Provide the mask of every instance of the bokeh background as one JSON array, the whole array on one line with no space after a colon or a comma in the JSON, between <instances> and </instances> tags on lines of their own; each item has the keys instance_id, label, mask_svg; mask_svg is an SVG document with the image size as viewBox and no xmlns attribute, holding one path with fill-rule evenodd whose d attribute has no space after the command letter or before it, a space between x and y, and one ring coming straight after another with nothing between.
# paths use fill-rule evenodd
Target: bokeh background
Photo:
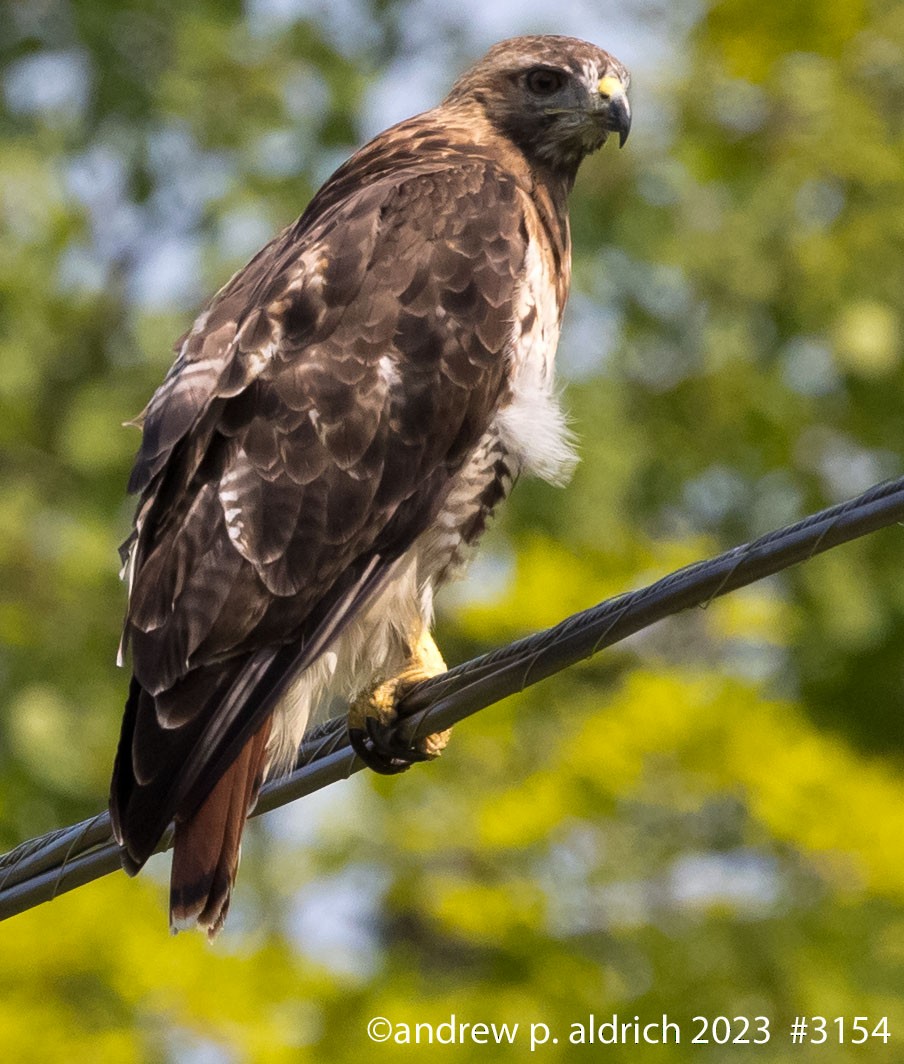
<instances>
[{"instance_id":1,"label":"bokeh background","mask_svg":"<svg viewBox=\"0 0 904 1064\"><path fill-rule=\"evenodd\" d=\"M623 153L611 145L584 166L574 196L575 284L559 358L584 461L567 490L521 483L467 580L444 597L438 640L453 663L903 472L904 8L897 0L618 0L457 0L2 0L0 27L0 849L103 808L127 679L113 664L124 597L115 569L132 510L123 492L137 433L119 425L143 407L200 303L306 203L315 188L365 137L439 99L457 73L496 39L527 31L575 33L609 48L634 70L635 129ZM117 874L0 925L0 1057L12 1061L184 1062L416 1059L431 1049L369 1043L366 1020L548 1023L561 1040L544 1058L586 1060L601 1049L567 1045L568 1026L593 1014L683 1021L684 1045L606 1048L610 1061L880 1061L899 1059L904 1031L904 536L896 527L665 624L461 725L443 761L389 781L362 774L251 825L229 927L216 944L166 931L164 857L133 882ZM796 1013L889 1019L893 1042L790 1047L786 1028ZM773 1041L757 1047L687 1044L693 1015L771 1016ZM526 1045L442 1048L444 1060L522 1060Z\"/></svg>"}]
</instances>

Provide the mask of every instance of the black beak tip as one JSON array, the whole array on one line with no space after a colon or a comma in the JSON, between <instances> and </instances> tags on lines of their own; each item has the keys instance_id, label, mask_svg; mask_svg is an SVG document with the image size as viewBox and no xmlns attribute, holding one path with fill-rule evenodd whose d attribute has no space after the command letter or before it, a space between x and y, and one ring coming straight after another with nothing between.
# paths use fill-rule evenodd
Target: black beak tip
<instances>
[{"instance_id":1,"label":"black beak tip","mask_svg":"<svg viewBox=\"0 0 904 1064\"><path fill-rule=\"evenodd\" d=\"M613 102L612 111L613 129L619 134L619 147L624 147L630 133L632 121L631 111L626 99L623 98Z\"/></svg>"}]
</instances>

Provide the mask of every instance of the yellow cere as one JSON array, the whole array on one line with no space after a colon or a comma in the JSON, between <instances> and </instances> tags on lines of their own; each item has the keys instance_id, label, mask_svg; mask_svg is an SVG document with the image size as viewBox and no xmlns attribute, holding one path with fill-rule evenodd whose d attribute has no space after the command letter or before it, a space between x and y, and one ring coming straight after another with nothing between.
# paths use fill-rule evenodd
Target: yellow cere
<instances>
[{"instance_id":1,"label":"yellow cere","mask_svg":"<svg viewBox=\"0 0 904 1064\"><path fill-rule=\"evenodd\" d=\"M625 90L620 80L616 77L611 75L602 78L598 83L598 92L603 96L609 98L616 96L624 95Z\"/></svg>"}]
</instances>

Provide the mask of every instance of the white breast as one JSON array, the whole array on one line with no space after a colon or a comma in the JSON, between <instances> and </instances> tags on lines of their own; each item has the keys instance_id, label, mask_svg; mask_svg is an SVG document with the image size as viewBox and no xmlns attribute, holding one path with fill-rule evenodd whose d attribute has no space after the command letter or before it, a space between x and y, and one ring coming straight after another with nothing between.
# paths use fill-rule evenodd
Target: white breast
<instances>
[{"instance_id":1,"label":"white breast","mask_svg":"<svg viewBox=\"0 0 904 1064\"><path fill-rule=\"evenodd\" d=\"M519 470L536 475L552 483L561 484L567 481L577 461L571 434L555 388L553 366L560 328L560 314L554 281L550 274L547 258L539 249L535 240L528 243L523 281L517 295L510 348L510 398L495 416L494 428L504 446L517 461Z\"/></svg>"}]
</instances>

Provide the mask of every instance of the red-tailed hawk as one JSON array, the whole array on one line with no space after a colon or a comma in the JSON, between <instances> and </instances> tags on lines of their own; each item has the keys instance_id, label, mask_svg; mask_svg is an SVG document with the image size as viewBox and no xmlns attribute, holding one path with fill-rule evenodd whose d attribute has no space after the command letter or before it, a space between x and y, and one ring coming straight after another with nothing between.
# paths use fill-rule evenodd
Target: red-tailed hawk
<instances>
[{"instance_id":1,"label":"red-tailed hawk","mask_svg":"<svg viewBox=\"0 0 904 1064\"><path fill-rule=\"evenodd\" d=\"M126 563L130 592L123 644L131 649L133 674L112 781L111 812L126 871L137 872L175 821L170 918L174 929L198 924L215 935L225 918L245 820L264 778L290 766L307 725L318 708L351 703L350 735L365 761L386 772L403 766L379 747L379 722L387 723L400 688L445 668L430 635L435 591L459 566L521 471L557 480L574 459L553 384L553 359L569 283L570 245L566 200L582 158L603 145L609 133L629 134L628 73L619 61L588 42L545 35L503 41L460 78L439 107L394 126L359 151L328 180L299 219L276 237L212 299L178 347L178 358L142 415L143 437L129 489L141 494ZM414 756L436 756L446 736L433 736Z\"/></svg>"}]
</instances>

